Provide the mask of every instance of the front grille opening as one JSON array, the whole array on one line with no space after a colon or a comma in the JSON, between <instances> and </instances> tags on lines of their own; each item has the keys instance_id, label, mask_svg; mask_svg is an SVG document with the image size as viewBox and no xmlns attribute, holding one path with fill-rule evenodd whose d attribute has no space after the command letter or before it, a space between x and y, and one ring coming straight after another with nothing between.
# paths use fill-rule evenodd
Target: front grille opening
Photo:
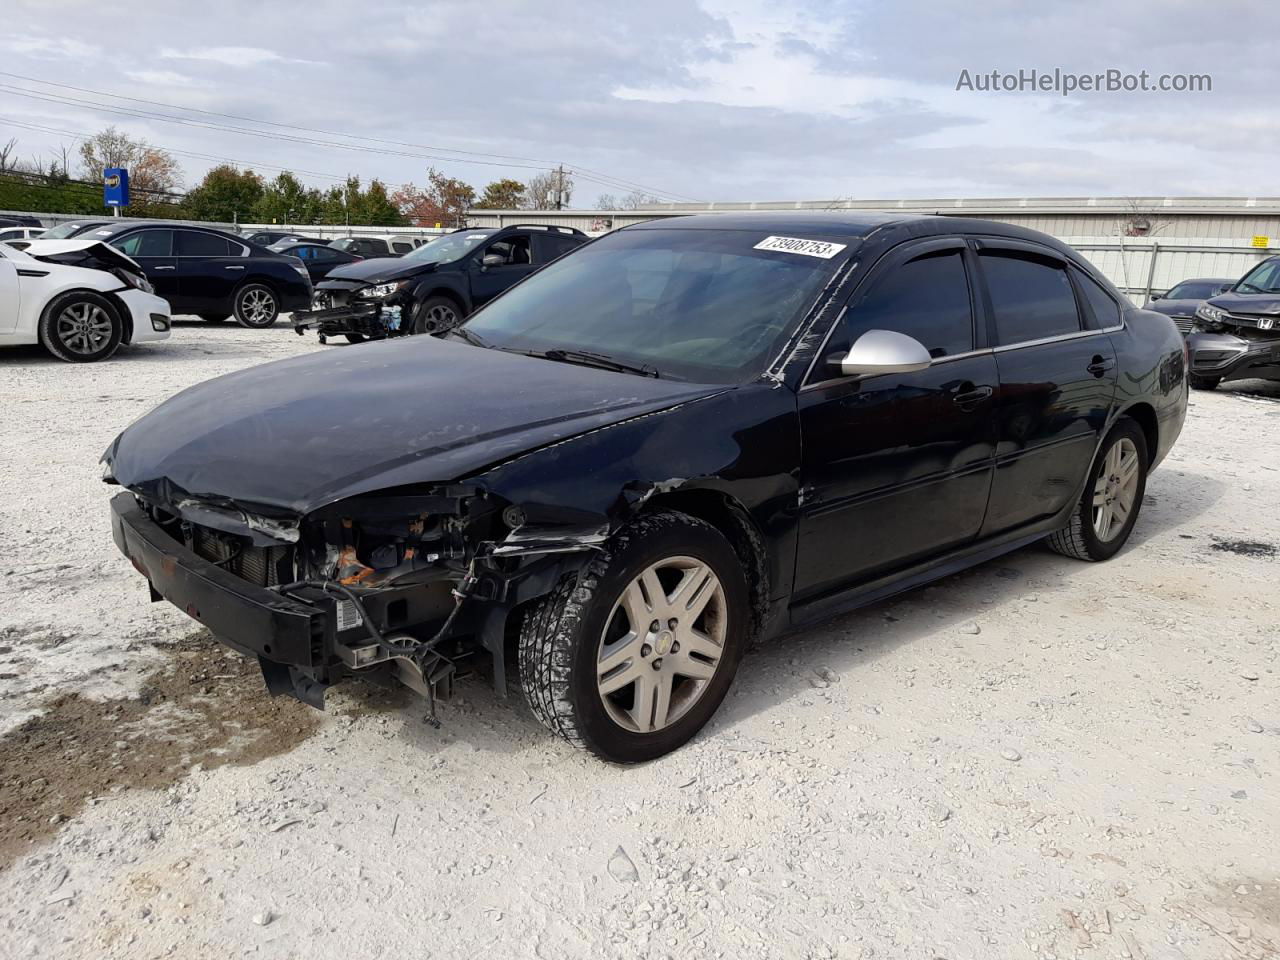
<instances>
[{"instance_id":1,"label":"front grille opening","mask_svg":"<svg viewBox=\"0 0 1280 960\"><path fill-rule=\"evenodd\" d=\"M255 546L246 538L192 524L190 548L200 557L257 586L276 586L290 581L289 568L292 548L285 545Z\"/></svg>"}]
</instances>

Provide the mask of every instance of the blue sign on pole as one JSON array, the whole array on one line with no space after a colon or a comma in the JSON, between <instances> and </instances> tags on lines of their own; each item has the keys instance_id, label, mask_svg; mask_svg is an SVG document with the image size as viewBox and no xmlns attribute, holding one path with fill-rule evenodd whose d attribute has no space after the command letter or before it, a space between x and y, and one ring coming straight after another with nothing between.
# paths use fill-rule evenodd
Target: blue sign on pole
<instances>
[{"instance_id":1,"label":"blue sign on pole","mask_svg":"<svg viewBox=\"0 0 1280 960\"><path fill-rule=\"evenodd\" d=\"M128 169L119 167L104 168L104 205L112 207L124 207L130 204Z\"/></svg>"}]
</instances>

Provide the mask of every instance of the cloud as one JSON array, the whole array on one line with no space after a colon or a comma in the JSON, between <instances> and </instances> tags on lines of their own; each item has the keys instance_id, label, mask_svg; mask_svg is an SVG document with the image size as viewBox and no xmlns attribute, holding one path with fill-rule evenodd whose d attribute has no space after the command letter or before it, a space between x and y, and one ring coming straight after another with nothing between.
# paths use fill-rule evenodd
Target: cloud
<instances>
[{"instance_id":1,"label":"cloud","mask_svg":"<svg viewBox=\"0 0 1280 960\"><path fill-rule=\"evenodd\" d=\"M167 59L203 61L241 68L256 66L268 63L307 64L317 65L319 61L286 57L274 51L255 47L223 46L180 50L168 47L161 50L160 57Z\"/></svg>"},{"instance_id":2,"label":"cloud","mask_svg":"<svg viewBox=\"0 0 1280 960\"><path fill-rule=\"evenodd\" d=\"M51 37L31 35L14 35L0 42L0 47L12 53L42 60L88 60L95 59L103 53L101 47L68 37Z\"/></svg>"},{"instance_id":3,"label":"cloud","mask_svg":"<svg viewBox=\"0 0 1280 960\"><path fill-rule=\"evenodd\" d=\"M142 84L158 88L189 87L200 85L194 78L171 71L153 70L126 70L124 75L130 79Z\"/></svg>"}]
</instances>

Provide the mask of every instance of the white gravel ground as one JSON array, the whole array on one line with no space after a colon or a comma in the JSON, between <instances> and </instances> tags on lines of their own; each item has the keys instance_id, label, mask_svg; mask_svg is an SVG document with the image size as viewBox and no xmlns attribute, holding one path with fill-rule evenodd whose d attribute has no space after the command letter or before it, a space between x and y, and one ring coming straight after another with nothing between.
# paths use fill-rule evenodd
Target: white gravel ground
<instances>
[{"instance_id":1,"label":"white gravel ground","mask_svg":"<svg viewBox=\"0 0 1280 960\"><path fill-rule=\"evenodd\" d=\"M1277 559L1215 549L1217 541L1280 541L1280 385L1251 383L1195 395L1180 445L1153 478L1132 544L1108 565L1085 565L1035 547L753 653L714 725L682 752L639 769L604 766L549 738L516 698L502 702L480 681L464 686L433 731L413 697L353 690L331 697L331 712L296 747L244 766L195 762L166 790L107 788L12 856L0 876L0 956L75 958L622 957L1197 958L1280 957L1280 640ZM120 702L197 627L168 605L148 603L144 583L113 547L96 459L117 431L160 399L212 375L322 347L283 328L266 331L184 324L169 343L127 350L105 365L68 366L28 349L0 353L0 585L0 727L20 757L24 721L72 691ZM129 745L162 747L171 713L157 709ZM80 755L72 734L56 741L72 773ZM24 784L13 749L0 784Z\"/></svg>"}]
</instances>

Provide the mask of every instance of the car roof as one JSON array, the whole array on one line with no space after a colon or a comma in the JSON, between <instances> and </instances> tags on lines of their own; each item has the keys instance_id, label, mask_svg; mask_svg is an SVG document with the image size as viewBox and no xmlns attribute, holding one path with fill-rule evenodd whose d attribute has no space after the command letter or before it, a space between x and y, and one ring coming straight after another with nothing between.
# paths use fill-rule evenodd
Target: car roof
<instances>
[{"instance_id":1,"label":"car roof","mask_svg":"<svg viewBox=\"0 0 1280 960\"><path fill-rule=\"evenodd\" d=\"M244 238L240 236L213 226L175 221L163 220L148 221L142 220L130 220L118 224L114 221L106 221L98 225L100 228L99 232L110 235L114 235L130 229L145 228L189 229L215 233L224 236L243 242Z\"/></svg>"},{"instance_id":2,"label":"car roof","mask_svg":"<svg viewBox=\"0 0 1280 960\"><path fill-rule=\"evenodd\" d=\"M1195 278L1187 278L1178 281L1171 286L1175 287L1185 283L1234 283L1239 278L1205 277L1197 277Z\"/></svg>"}]
</instances>

